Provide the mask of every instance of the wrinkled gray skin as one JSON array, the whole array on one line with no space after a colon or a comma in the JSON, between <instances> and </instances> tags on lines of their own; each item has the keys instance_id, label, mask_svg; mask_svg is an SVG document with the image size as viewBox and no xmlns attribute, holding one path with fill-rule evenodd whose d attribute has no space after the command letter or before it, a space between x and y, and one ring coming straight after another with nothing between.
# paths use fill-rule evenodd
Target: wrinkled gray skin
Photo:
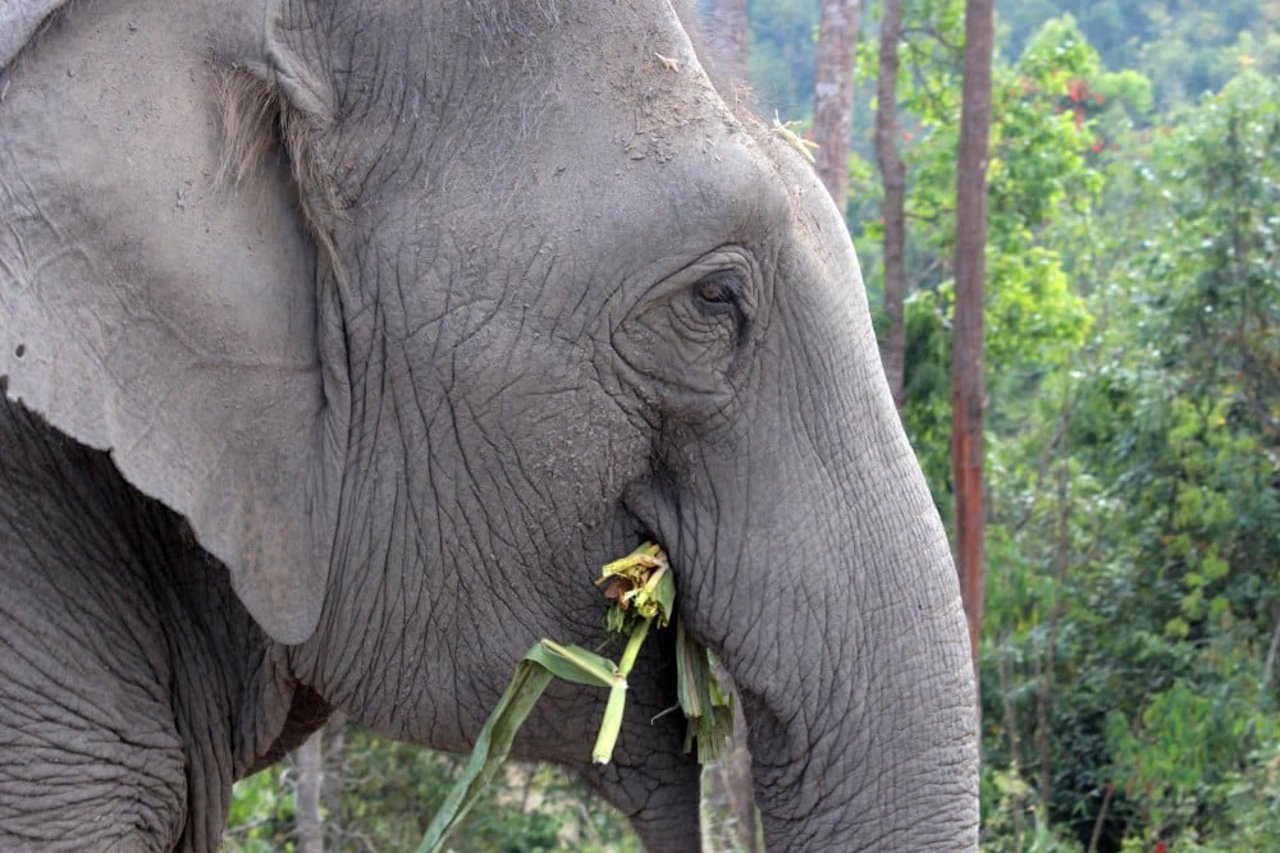
<instances>
[{"instance_id":1,"label":"wrinkled gray skin","mask_svg":"<svg viewBox=\"0 0 1280 853\"><path fill-rule=\"evenodd\" d=\"M652 535L670 549L688 628L718 654L742 691L766 836L775 850L962 849L976 845L975 703L957 587L942 530L884 385L855 258L838 214L800 156L711 84L675 11L665 3L540 3L102 0L65 7L29 42L24 25L57 3L11 0L0 14L0 48L24 42L0 83L0 680L0 849L212 849L221 835L232 780L277 759L338 708L384 734L450 750L467 750L520 655L541 635L595 646L601 638L597 566ZM517 742L519 756L569 764L628 816L653 850L696 848L698 774L674 715L648 720L675 699L662 635L644 652L614 765L588 764L604 692L555 685ZM225 117L219 93L229 78L272 93L266 106ZM234 139L278 139L284 150L227 146Z\"/></svg>"}]
</instances>

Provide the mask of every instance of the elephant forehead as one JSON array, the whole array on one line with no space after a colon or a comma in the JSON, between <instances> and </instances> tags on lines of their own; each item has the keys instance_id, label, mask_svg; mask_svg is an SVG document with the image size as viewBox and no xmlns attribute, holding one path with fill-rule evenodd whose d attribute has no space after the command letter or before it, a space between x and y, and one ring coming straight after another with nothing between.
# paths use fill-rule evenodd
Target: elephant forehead
<instances>
[{"instance_id":1,"label":"elephant forehead","mask_svg":"<svg viewBox=\"0 0 1280 853\"><path fill-rule=\"evenodd\" d=\"M396 212L358 211L362 245L375 246L379 261L394 273L376 279L394 290L401 312L388 319L392 335L423 333L444 345L452 333L468 339L480 328L505 322L521 334L533 328L553 329L557 337L578 341L598 320L612 326L647 289L724 245L745 246L764 264L780 253L775 245L785 232L790 202L777 183L747 178L762 173L744 150L692 150L665 162L619 160L617 170L601 172L597 164L552 161L485 192L423 195ZM736 160L737 177L724 167Z\"/></svg>"},{"instance_id":2,"label":"elephant forehead","mask_svg":"<svg viewBox=\"0 0 1280 853\"><path fill-rule=\"evenodd\" d=\"M668 160L692 148L705 149L745 130L717 93L669 2L617 4L582 3L560 13L481 16L461 5L427 21L375 6L352 16L352 33L340 34L350 67L330 70L336 92L336 144L332 158L340 181L353 184L351 195L388 195L425 187L436 193L470 186L491 205L501 199L494 190L537 172L576 163L590 164L598 175L606 175L629 162Z\"/></svg>"},{"instance_id":3,"label":"elephant forehead","mask_svg":"<svg viewBox=\"0 0 1280 853\"><path fill-rule=\"evenodd\" d=\"M383 81L352 76L353 89L342 103L350 118L342 127L345 156L367 160L348 169L363 193L352 207L365 244L378 244L381 261L395 265L401 287L438 279L448 286L420 286L423 318L407 318L411 330L442 314L431 298L462 288L483 318L497 302L518 300L521 312L544 310L559 324L563 305L590 307L627 281L670 273L724 244L742 244L776 257L779 244L796 236L795 218L810 194L821 204L821 189L805 164L756 119L738 117L714 88L669 3L648 6L587 4L559 15L526 15L506 25L469 18L434 30L449 34L403 51L404 58ZM519 281L559 282L533 299ZM383 58L393 44L417 44L398 30L379 47ZM840 229L810 227L841 236ZM815 246L828 241L814 232Z\"/></svg>"}]
</instances>

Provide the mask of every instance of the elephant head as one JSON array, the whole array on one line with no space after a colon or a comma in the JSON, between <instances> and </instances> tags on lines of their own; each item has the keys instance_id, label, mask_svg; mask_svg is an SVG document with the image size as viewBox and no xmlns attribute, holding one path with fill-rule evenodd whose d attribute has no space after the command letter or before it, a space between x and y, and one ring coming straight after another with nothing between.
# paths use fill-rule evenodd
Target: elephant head
<instances>
[{"instance_id":1,"label":"elephant head","mask_svg":"<svg viewBox=\"0 0 1280 853\"><path fill-rule=\"evenodd\" d=\"M592 582L600 564L653 537L670 552L686 628L719 657L738 687L749 723L755 787L769 844L779 849L947 849L976 843L976 741L973 685L963 618L945 536L886 389L853 248L840 215L800 155L711 81L678 13L666 2L606 3L276 0L88 3L61 11L34 42L25 36L55 4L19 0L0 11L5 70L0 163L0 369L9 397L82 444L104 450L131 487L173 509L227 574L238 599L283 659L290 683L383 733L440 748L467 750L520 655L539 637L597 645L604 604ZM553 687L517 744L518 754L574 765L661 850L696 844L697 770L674 720L648 718L674 701L671 671L661 648L646 651L614 765L589 767L589 745L604 697L580 687Z\"/></svg>"}]
</instances>

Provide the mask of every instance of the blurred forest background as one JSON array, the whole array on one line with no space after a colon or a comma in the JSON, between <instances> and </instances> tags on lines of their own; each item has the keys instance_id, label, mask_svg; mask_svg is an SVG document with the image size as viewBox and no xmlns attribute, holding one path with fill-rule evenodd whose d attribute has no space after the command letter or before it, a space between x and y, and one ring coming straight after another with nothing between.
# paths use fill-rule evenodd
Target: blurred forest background
<instances>
[{"instance_id":1,"label":"blurred forest background","mask_svg":"<svg viewBox=\"0 0 1280 853\"><path fill-rule=\"evenodd\" d=\"M997 0L986 241L985 602L979 665L983 712L982 847L994 851L1280 851L1280 183L1280 0ZM901 359L901 412L945 521L953 519L950 352L955 304L954 252L964 0L732 0L705 4L709 40L749 77L761 117L798 121L795 132L813 136L821 6L842 6L856 45L855 67L838 70L854 84L843 202L887 355ZM382 741L335 721L287 763L238 784L227 841L231 850L412 849L461 764L459 759ZM639 850L624 822L553 768L514 767L456 837L465 850ZM733 818L732 783L711 772L704 809L716 849L753 848L752 833ZM884 309L886 236L900 230L905 287L900 341L891 341L894 308ZM900 16L897 83L885 87L880 26L893 8ZM882 168L900 159L901 204L887 203ZM876 142L877 107L892 130Z\"/></svg>"}]
</instances>

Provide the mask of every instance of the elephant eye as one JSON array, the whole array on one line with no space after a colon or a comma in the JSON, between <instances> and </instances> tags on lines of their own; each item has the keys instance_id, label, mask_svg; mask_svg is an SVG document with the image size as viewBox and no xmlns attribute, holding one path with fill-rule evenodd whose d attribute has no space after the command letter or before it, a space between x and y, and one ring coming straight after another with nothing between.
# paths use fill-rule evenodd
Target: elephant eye
<instances>
[{"instance_id":1,"label":"elephant eye","mask_svg":"<svg viewBox=\"0 0 1280 853\"><path fill-rule=\"evenodd\" d=\"M747 338L748 319L743 307L747 286L740 271L723 269L707 275L696 281L691 289L696 306L702 314L709 317L726 318L733 324L735 343L740 346Z\"/></svg>"},{"instance_id":2,"label":"elephant eye","mask_svg":"<svg viewBox=\"0 0 1280 853\"><path fill-rule=\"evenodd\" d=\"M736 310L743 288L743 283L737 273L730 271L720 271L707 276L696 282L693 289L694 296L700 308L709 313L722 313Z\"/></svg>"}]
</instances>

